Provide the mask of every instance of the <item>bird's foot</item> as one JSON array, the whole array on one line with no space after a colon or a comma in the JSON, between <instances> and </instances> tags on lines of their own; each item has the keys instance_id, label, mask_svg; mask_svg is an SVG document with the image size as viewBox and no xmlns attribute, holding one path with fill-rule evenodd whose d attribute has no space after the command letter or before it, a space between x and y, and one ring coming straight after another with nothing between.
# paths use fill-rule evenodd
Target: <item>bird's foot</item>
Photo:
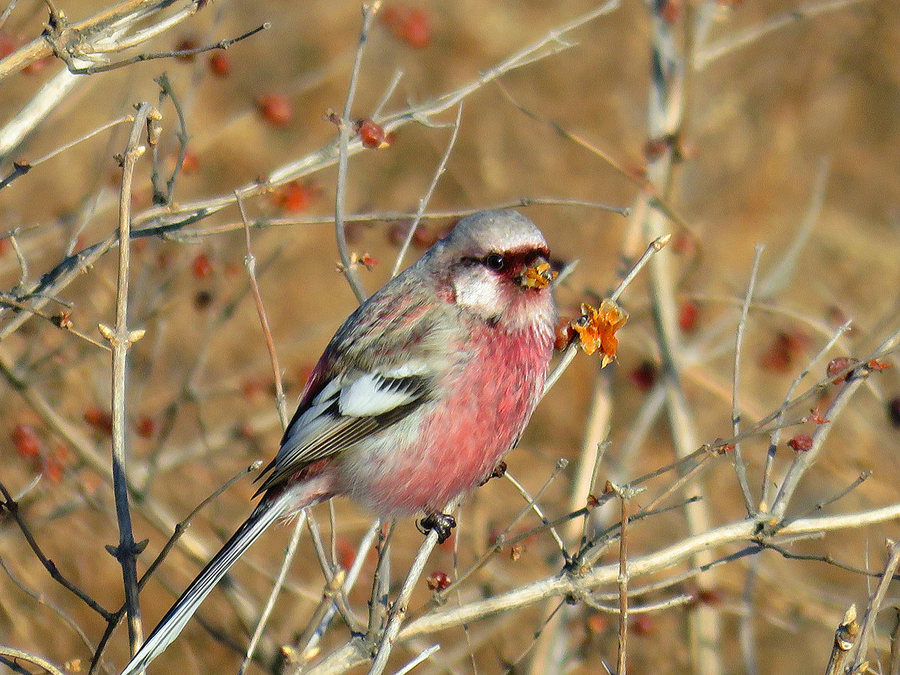
<instances>
[{"instance_id":1,"label":"bird's foot","mask_svg":"<svg viewBox=\"0 0 900 675\"><path fill-rule=\"evenodd\" d=\"M507 469L507 465L505 461L501 460L495 467L490 474L485 477L479 485L479 487L484 485L492 479L497 478L502 478L506 473Z\"/></svg>"},{"instance_id":2,"label":"bird's foot","mask_svg":"<svg viewBox=\"0 0 900 675\"><path fill-rule=\"evenodd\" d=\"M433 530L438 534L438 543L442 544L450 537L452 529L456 526L456 520L452 515L432 512L433 513L426 513L426 516L417 522L417 526L421 533L426 534Z\"/></svg>"}]
</instances>

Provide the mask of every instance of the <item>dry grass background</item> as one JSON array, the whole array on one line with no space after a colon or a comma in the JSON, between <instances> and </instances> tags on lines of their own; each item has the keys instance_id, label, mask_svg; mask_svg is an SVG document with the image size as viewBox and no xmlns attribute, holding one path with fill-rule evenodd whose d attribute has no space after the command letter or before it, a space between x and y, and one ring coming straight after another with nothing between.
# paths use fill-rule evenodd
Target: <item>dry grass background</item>
<instances>
[{"instance_id":1,"label":"dry grass background","mask_svg":"<svg viewBox=\"0 0 900 675\"><path fill-rule=\"evenodd\" d=\"M798 19L689 73L680 162L667 199L684 223L666 222L679 245L668 247L675 298L700 310L694 330L680 337L683 390L701 443L731 436L731 387L735 328L757 243L765 243L760 278L783 262L805 219L814 218L813 230L778 290L759 300L748 319L740 383L745 427L778 407L788 386L846 317L854 328L808 378L818 382L833 355L864 356L898 327L900 167L900 10L891 0L871 0ZM150 439L130 433L131 464L143 496L134 496L135 537L150 541L138 564L142 571L171 534L146 515L164 510L174 524L241 467L275 452L279 435L270 364L243 265L245 234L237 230L179 241L154 236L133 242L129 323L148 332L132 349L128 405L131 428L152 419ZM132 110L133 103L159 99L154 78L166 71L185 114L195 168L177 178L176 203L228 193L330 143L336 134L324 111L342 109L360 27L359 3L217 1L141 49L162 52L186 39L202 45L271 21L272 28L230 48L231 75L212 76L204 53L191 62L157 60L86 78L0 165L0 175ZM506 75L465 99L459 136L428 210L454 211L536 196L633 206L642 196L633 178L645 164L651 28L647 7L630 2L570 34L576 45ZM15 494L43 475L19 502L33 534L62 572L109 610L122 603L121 568L103 547L118 540L111 485L33 403L37 395L103 458L109 458L110 436L85 418L110 409L109 353L34 316L0 341L0 359L27 383L25 392L2 383L0 480ZM702 602L652 613L630 625L627 662L633 673L700 672L688 646L690 618L703 610L719 621L720 672L746 672L751 652L759 672L822 672L837 625L850 602L863 609L877 580L818 561L789 560L766 551L633 601L646 604L703 587ZM645 272L623 297L631 316L616 364L598 376L599 361L580 355L539 408L520 447L508 459L511 473L534 494L551 474L559 457L571 461L539 500L550 518L565 514L597 382L612 391L609 442L594 490L610 478L621 483L673 461L672 435L664 412L653 421L632 454L623 451L649 395L632 376L643 361L660 362ZM404 71L388 112L454 90L503 59L595 5L581 0L482 2L417 2L431 23L429 46L415 50L377 22L364 53L354 117L370 116L397 69ZM120 172L112 156L124 148L129 125L123 124L71 148L0 190L0 234L14 230L32 283L65 257L114 233ZM415 672L599 672L616 661L617 617L568 606L546 619L558 602L526 608L396 647L393 669L437 641L443 648ZM330 334L356 304L336 265L338 255L330 223L254 229L251 246L291 405ZM873 476L824 512L856 512L899 502L900 442L885 409L900 393L897 367L871 376L844 411L792 503L789 514L800 514L846 487L865 469ZM90 662L91 651L57 613L25 593L25 587L62 609L95 645L106 623L48 576L5 511L0 526L0 642L78 669ZM624 254L637 255L648 241L632 219L586 206L549 205L524 211L544 230L556 258L581 262L557 295L566 312L614 287ZM389 148L355 154L350 163L347 212L415 211L447 146L451 129L408 124ZM234 672L247 639L231 597L216 591L199 611L214 634L194 622L159 661L155 672ZM525 504L509 483L494 480L464 502L458 536L435 551L425 571L465 569ZM262 643L266 657L302 632L321 594L322 574L306 534ZM528 539L517 561L500 552L449 604L506 591L560 571L554 540L542 532ZM60 292L76 328L100 340L95 326L115 319L116 257L115 248ZM896 520L793 543L789 549L877 571L885 563L884 540L900 536ZM212 553L249 512L253 485L244 478L198 515L189 532L196 546ZM280 565L291 528L274 528L232 572L255 616ZM726 456L667 503L702 490L714 526L746 517L733 468ZM176 546L140 596L148 630L201 566L197 557ZM709 44L815 3L744 2L719 5ZM381 261L372 271L359 271L370 293L387 279L397 251L391 221L352 226L351 249ZM336 170L330 166L305 179L314 197L302 214L287 214L273 193L245 200L251 221L284 216L333 215ZM689 535L681 508L629 526L628 556L656 551ZM52 60L37 71L0 79L0 129L61 65ZM47 15L41 2L20 0L1 29L16 41L36 37ZM369 516L341 499L335 506L338 549L352 551L370 524ZM398 586L421 539L410 520L398 524L391 577ZM170 169L177 159L177 115L168 101L161 106L160 166ZM285 94L294 114L278 129L259 115L256 100L267 93ZM0 290L15 294L22 272L9 238L0 239ZM9 438L20 425L31 425L40 437L42 459L23 457ZM149 157L138 163L132 204L136 214L150 209ZM765 436L743 444L753 486L759 485L767 444ZM127 631L121 626L104 655L109 673L127 661ZM876 672L887 672L892 609L878 626ZM350 603L364 616L375 556L371 553ZM72 0L56 4L71 20L86 18L109 3ZM553 130L547 120L603 149L623 171ZM234 206L184 229L240 223ZM327 654L349 639L337 621L321 645ZM675 479L669 471L634 500L639 507ZM808 425L785 431L777 456L782 471L792 455L783 442ZM751 650L740 647L742 614L756 632ZM711 5L669 6L681 22ZM593 518L602 528L616 521L616 510L603 508ZM429 590L420 581L411 607L428 602ZM328 541L328 506L315 510ZM732 544L712 551L715 559L743 548ZM198 255L209 259L209 274L197 274ZM144 466L155 458L160 465L148 482ZM779 334L790 336L790 349L778 351ZM451 221L427 221L431 233ZM16 317L5 308L0 328ZM452 124L454 109L437 118ZM615 547L600 562L616 561ZM529 515L516 528L537 524Z\"/></svg>"}]
</instances>

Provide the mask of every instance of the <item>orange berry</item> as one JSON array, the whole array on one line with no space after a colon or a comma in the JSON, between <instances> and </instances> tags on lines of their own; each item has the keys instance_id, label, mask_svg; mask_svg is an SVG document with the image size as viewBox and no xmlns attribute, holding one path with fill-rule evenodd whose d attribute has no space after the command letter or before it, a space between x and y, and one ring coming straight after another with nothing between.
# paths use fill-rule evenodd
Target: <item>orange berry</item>
<instances>
[{"instance_id":1,"label":"orange berry","mask_svg":"<svg viewBox=\"0 0 900 675\"><path fill-rule=\"evenodd\" d=\"M282 94L270 93L260 96L257 100L258 110L265 120L271 125L275 127L284 127L289 124L293 116L293 109L290 102L286 96Z\"/></svg>"},{"instance_id":2,"label":"orange berry","mask_svg":"<svg viewBox=\"0 0 900 675\"><path fill-rule=\"evenodd\" d=\"M182 163L181 170L183 174L193 174L197 172L199 168L199 158L192 150L186 150Z\"/></svg>"},{"instance_id":3,"label":"orange berry","mask_svg":"<svg viewBox=\"0 0 900 675\"><path fill-rule=\"evenodd\" d=\"M211 275L213 268L207 253L201 252L195 256L192 262L192 274L197 279L204 279Z\"/></svg>"},{"instance_id":4,"label":"orange berry","mask_svg":"<svg viewBox=\"0 0 900 675\"><path fill-rule=\"evenodd\" d=\"M678 320L679 326L683 332L688 333L692 332L696 327L697 320L699 315L699 308L696 303L688 301L682 304L680 308Z\"/></svg>"},{"instance_id":5,"label":"orange berry","mask_svg":"<svg viewBox=\"0 0 900 675\"><path fill-rule=\"evenodd\" d=\"M106 434L112 433L112 420L111 413L96 406L90 406L83 411L83 418L85 422L96 430Z\"/></svg>"},{"instance_id":6,"label":"orange berry","mask_svg":"<svg viewBox=\"0 0 900 675\"><path fill-rule=\"evenodd\" d=\"M35 429L31 425L25 424L18 424L14 428L10 436L12 442L16 450L17 454L24 458L33 458L40 455L42 447L42 442Z\"/></svg>"},{"instance_id":7,"label":"orange berry","mask_svg":"<svg viewBox=\"0 0 900 675\"><path fill-rule=\"evenodd\" d=\"M138 417L135 426L137 435L142 438L149 439L156 433L156 421L151 417L147 415L142 415Z\"/></svg>"},{"instance_id":8,"label":"orange berry","mask_svg":"<svg viewBox=\"0 0 900 675\"><path fill-rule=\"evenodd\" d=\"M382 126L368 119L364 119L360 123L358 132L364 147L372 149L381 147L385 137L385 133Z\"/></svg>"},{"instance_id":9,"label":"orange berry","mask_svg":"<svg viewBox=\"0 0 900 675\"><path fill-rule=\"evenodd\" d=\"M231 74L231 61L229 56L225 52L219 51L211 55L208 60L208 66L211 73L216 76L224 78Z\"/></svg>"},{"instance_id":10,"label":"orange berry","mask_svg":"<svg viewBox=\"0 0 900 675\"><path fill-rule=\"evenodd\" d=\"M272 198L276 205L288 212L294 213L298 213L306 210L318 195L319 191L315 186L296 180L279 187L273 194Z\"/></svg>"}]
</instances>

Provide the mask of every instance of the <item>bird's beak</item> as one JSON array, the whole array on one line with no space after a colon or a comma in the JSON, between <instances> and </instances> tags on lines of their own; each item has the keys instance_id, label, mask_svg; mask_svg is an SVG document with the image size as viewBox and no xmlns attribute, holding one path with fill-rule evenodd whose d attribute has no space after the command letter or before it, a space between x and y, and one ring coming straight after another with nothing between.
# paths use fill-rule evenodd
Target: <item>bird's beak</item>
<instances>
[{"instance_id":1,"label":"bird's beak","mask_svg":"<svg viewBox=\"0 0 900 675\"><path fill-rule=\"evenodd\" d=\"M558 274L553 270L548 262L542 258L538 258L531 266L527 267L517 279L521 286L528 288L542 289L551 284Z\"/></svg>"}]
</instances>

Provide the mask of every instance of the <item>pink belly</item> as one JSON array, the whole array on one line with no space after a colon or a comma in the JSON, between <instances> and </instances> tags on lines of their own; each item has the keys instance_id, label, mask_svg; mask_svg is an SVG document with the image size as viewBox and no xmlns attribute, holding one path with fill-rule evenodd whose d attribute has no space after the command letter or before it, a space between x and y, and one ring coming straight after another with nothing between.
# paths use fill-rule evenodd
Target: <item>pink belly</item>
<instances>
[{"instance_id":1,"label":"pink belly","mask_svg":"<svg viewBox=\"0 0 900 675\"><path fill-rule=\"evenodd\" d=\"M383 447L371 452L353 452L354 458L345 465L344 480L348 493L383 516L401 516L421 510L439 511L453 498L475 487L492 471L522 432L542 391L552 348L549 337L531 332L515 336L493 333L485 326L486 335L473 337L475 343L484 345L458 376L459 384L449 383L450 396L432 406L415 433L410 428L410 436L391 447ZM386 438L397 438L397 426L387 432Z\"/></svg>"}]
</instances>

